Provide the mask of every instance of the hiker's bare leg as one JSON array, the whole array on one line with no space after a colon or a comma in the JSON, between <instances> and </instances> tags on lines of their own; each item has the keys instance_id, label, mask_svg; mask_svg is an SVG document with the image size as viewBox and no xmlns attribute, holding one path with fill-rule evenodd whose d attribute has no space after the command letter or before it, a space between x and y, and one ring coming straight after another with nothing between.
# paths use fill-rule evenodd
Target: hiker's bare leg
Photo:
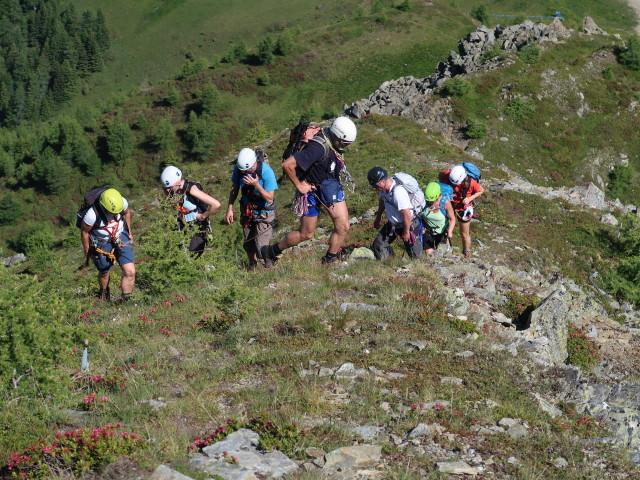
<instances>
[{"instance_id":1,"label":"hiker's bare leg","mask_svg":"<svg viewBox=\"0 0 640 480\"><path fill-rule=\"evenodd\" d=\"M346 202L345 201L333 204L327 207L333 220L334 228L330 236L328 253L335 254L339 252L344 242L345 237L349 229L349 220Z\"/></svg>"},{"instance_id":2,"label":"hiker's bare leg","mask_svg":"<svg viewBox=\"0 0 640 480\"><path fill-rule=\"evenodd\" d=\"M295 246L304 241L313 238L315 233L318 221L318 216L313 217L302 217L300 221L300 226L298 230L288 233L283 239L278 242L278 247L281 250Z\"/></svg>"},{"instance_id":3,"label":"hiker's bare leg","mask_svg":"<svg viewBox=\"0 0 640 480\"><path fill-rule=\"evenodd\" d=\"M106 271L108 272L99 272L98 275L98 280L99 286L101 290L107 290L105 289L109 286L110 276L110 272Z\"/></svg>"},{"instance_id":4,"label":"hiker's bare leg","mask_svg":"<svg viewBox=\"0 0 640 480\"><path fill-rule=\"evenodd\" d=\"M462 243L463 251L469 251L471 246L470 227L471 222L462 223L464 222L459 222L461 236L462 238Z\"/></svg>"},{"instance_id":5,"label":"hiker's bare leg","mask_svg":"<svg viewBox=\"0 0 640 480\"><path fill-rule=\"evenodd\" d=\"M123 294L129 294L132 292L135 281L135 263L128 263L123 265L122 266L122 272L121 289Z\"/></svg>"},{"instance_id":6,"label":"hiker's bare leg","mask_svg":"<svg viewBox=\"0 0 640 480\"><path fill-rule=\"evenodd\" d=\"M247 252L248 260L249 265L252 266L257 264L258 263L258 259L255 251L250 251L252 252Z\"/></svg>"}]
</instances>

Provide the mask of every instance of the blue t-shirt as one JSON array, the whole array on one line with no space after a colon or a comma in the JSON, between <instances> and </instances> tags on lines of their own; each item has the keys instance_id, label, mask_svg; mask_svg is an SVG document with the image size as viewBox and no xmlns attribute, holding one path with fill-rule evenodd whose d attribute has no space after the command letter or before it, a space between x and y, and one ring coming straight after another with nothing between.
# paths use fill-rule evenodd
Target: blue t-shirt
<instances>
[{"instance_id":1,"label":"blue t-shirt","mask_svg":"<svg viewBox=\"0 0 640 480\"><path fill-rule=\"evenodd\" d=\"M268 164L263 162L262 165L262 170L261 177L258 182L266 192L272 192L278 189L277 181L272 168ZM231 179L233 184L238 185L242 188L244 183L243 180L245 173L241 172L237 165L234 168ZM240 201L241 205L245 205L250 201L243 192ZM254 194L261 197L258 191L253 187ZM273 205L273 203L265 203L264 208ZM256 175L255 173L251 175Z\"/></svg>"}]
</instances>

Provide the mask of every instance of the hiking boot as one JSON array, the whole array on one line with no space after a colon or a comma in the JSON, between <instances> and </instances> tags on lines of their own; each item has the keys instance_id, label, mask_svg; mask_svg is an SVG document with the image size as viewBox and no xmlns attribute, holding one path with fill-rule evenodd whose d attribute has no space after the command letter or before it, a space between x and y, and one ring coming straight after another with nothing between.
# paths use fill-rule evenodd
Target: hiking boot
<instances>
[{"instance_id":1,"label":"hiking boot","mask_svg":"<svg viewBox=\"0 0 640 480\"><path fill-rule=\"evenodd\" d=\"M321 263L324 265L326 265L334 263L339 261L339 257L338 255L332 256L326 255L322 257L321 258Z\"/></svg>"},{"instance_id":2,"label":"hiking boot","mask_svg":"<svg viewBox=\"0 0 640 480\"><path fill-rule=\"evenodd\" d=\"M98 294L98 299L102 301L109 302L111 300L109 287L105 288L107 289L100 289L99 293Z\"/></svg>"},{"instance_id":3,"label":"hiking boot","mask_svg":"<svg viewBox=\"0 0 640 480\"><path fill-rule=\"evenodd\" d=\"M116 304L119 305L129 302L132 298L132 293L124 293L123 295L116 300Z\"/></svg>"},{"instance_id":4,"label":"hiking boot","mask_svg":"<svg viewBox=\"0 0 640 480\"><path fill-rule=\"evenodd\" d=\"M469 250L465 250L462 252L464 257L466 258L470 258L471 256L471 251Z\"/></svg>"},{"instance_id":5,"label":"hiking boot","mask_svg":"<svg viewBox=\"0 0 640 480\"><path fill-rule=\"evenodd\" d=\"M272 245L261 246L260 252L260 256L265 262L265 267L270 268L277 263L278 257L276 254Z\"/></svg>"}]
</instances>

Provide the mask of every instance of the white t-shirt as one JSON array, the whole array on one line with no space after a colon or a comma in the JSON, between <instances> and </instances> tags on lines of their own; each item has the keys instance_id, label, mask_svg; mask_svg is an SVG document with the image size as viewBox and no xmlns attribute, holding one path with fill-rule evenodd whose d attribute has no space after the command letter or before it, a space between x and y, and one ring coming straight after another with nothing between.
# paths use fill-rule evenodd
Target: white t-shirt
<instances>
[{"instance_id":1,"label":"white t-shirt","mask_svg":"<svg viewBox=\"0 0 640 480\"><path fill-rule=\"evenodd\" d=\"M83 218L83 222L90 226L99 228L94 228L93 233L98 236L104 236L117 237L124 230L124 221L121 214L114 214L105 211L107 223L106 225L96 214L95 208L90 208ZM128 206L127 200L123 198L124 205L123 212L127 210ZM98 220L99 225L95 225Z\"/></svg>"},{"instance_id":2,"label":"white t-shirt","mask_svg":"<svg viewBox=\"0 0 640 480\"><path fill-rule=\"evenodd\" d=\"M412 204L408 193L405 188L396 185L396 181L392 179L393 183L391 189L391 194L387 192L379 192L379 196L384 200L386 216L394 226L399 226L404 224L404 217L400 211L401 210L409 209L413 215Z\"/></svg>"}]
</instances>

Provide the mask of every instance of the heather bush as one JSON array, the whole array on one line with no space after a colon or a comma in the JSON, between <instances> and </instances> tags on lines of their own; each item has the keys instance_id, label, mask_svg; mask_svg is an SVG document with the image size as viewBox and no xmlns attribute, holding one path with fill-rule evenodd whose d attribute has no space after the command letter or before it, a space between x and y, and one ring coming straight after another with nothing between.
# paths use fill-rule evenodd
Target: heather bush
<instances>
[{"instance_id":1,"label":"heather bush","mask_svg":"<svg viewBox=\"0 0 640 480\"><path fill-rule=\"evenodd\" d=\"M569 333L567 343L568 357L566 363L578 366L586 370L591 370L603 359L600 355L598 346L587 336L583 329L572 323L569 323Z\"/></svg>"},{"instance_id":2,"label":"heather bush","mask_svg":"<svg viewBox=\"0 0 640 480\"><path fill-rule=\"evenodd\" d=\"M108 425L90 430L86 429L70 431L55 434L55 440L51 442L42 441L38 444L29 447L21 452L13 453L6 467L15 478L34 479L41 479L73 473L80 474L98 470L121 456L130 454L144 445L140 437L123 429L122 423Z\"/></svg>"}]
</instances>

